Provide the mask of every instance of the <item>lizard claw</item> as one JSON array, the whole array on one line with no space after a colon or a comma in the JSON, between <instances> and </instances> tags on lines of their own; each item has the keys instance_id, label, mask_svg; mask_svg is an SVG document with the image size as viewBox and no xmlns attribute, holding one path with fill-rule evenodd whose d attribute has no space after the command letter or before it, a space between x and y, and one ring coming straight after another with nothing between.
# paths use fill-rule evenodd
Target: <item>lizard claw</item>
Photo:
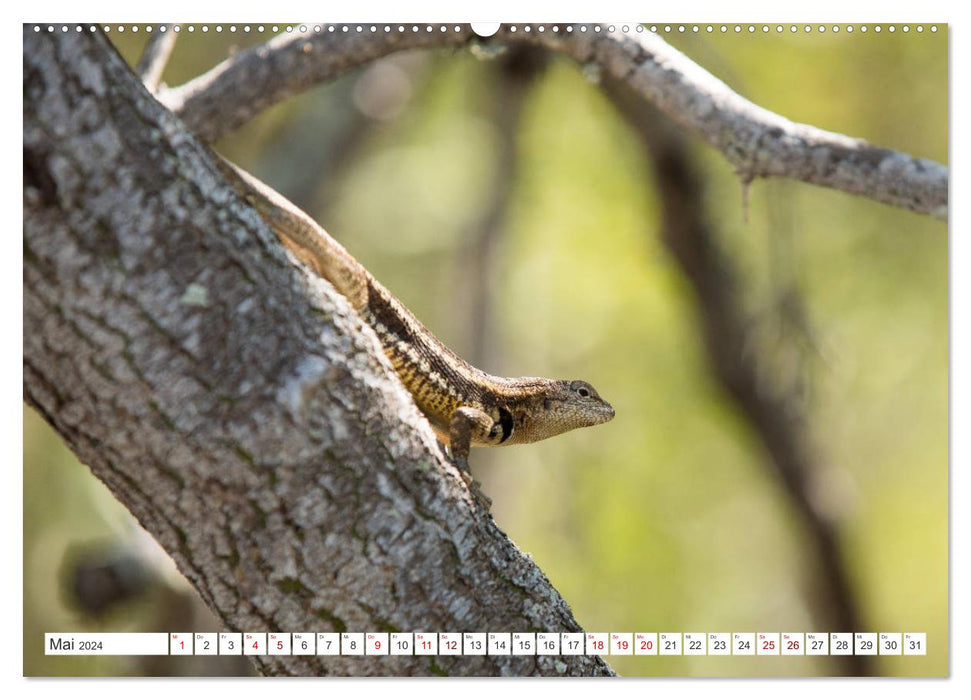
<instances>
[{"instance_id":1,"label":"lizard claw","mask_svg":"<svg viewBox=\"0 0 971 700\"><path fill-rule=\"evenodd\" d=\"M469 473L466 480L466 473L463 472L463 480L465 480L473 497L476 501L487 513L491 512L492 499L483 492L481 488L481 483L476 480Z\"/></svg>"},{"instance_id":2,"label":"lizard claw","mask_svg":"<svg viewBox=\"0 0 971 700\"><path fill-rule=\"evenodd\" d=\"M453 463L460 469L459 473L469 490L475 501L486 510L487 513L491 511L492 499L485 494L481 488L481 483L474 478L471 472L467 458L461 457L453 458Z\"/></svg>"}]
</instances>

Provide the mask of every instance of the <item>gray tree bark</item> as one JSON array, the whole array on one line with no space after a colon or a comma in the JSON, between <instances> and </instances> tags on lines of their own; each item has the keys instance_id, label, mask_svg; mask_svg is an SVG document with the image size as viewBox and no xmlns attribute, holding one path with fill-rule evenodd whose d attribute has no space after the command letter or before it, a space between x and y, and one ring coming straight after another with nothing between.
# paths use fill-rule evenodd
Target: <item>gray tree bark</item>
<instances>
[{"instance_id":1,"label":"gray tree bark","mask_svg":"<svg viewBox=\"0 0 971 700\"><path fill-rule=\"evenodd\" d=\"M433 434L384 358L373 334L329 285L294 266L272 233L220 178L208 152L175 117L152 98L101 34L38 34L24 27L24 396L165 549L227 627L239 631L581 631L569 608L536 565L513 544L470 496L458 473L441 455ZM516 674L605 675L612 672L600 657L276 657L253 657L266 674Z\"/></svg>"}]
</instances>

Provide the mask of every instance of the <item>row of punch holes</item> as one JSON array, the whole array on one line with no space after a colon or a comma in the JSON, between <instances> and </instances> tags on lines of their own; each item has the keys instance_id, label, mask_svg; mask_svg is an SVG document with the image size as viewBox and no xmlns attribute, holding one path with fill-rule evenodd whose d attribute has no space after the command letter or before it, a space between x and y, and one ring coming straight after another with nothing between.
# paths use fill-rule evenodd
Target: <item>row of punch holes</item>
<instances>
[{"instance_id":1,"label":"row of punch holes","mask_svg":"<svg viewBox=\"0 0 971 700\"><path fill-rule=\"evenodd\" d=\"M556 33L591 32L595 33L620 31L624 33L649 31L656 33L722 33L749 34L777 32L804 33L837 33L898 32L925 32L924 25L871 25L828 25L667 25L579 25L511 25L506 28L510 33L521 32ZM337 33L405 33L462 31L461 25L374 25L322 24L310 25L218 25L175 25L170 28L175 32L197 32L262 33L266 32ZM63 33L71 31L82 32L86 28L92 32L96 31L97 25L59 25L33 25L34 32L46 31L52 33L59 30ZM155 26L121 25L103 25L102 30L107 33L114 31L118 33L143 31L149 33L154 32ZM489 36L499 28L497 24L480 31L474 23L472 30L483 36ZM158 31L163 32L170 30L168 25L158 25ZM939 31L937 25L927 27L931 33Z\"/></svg>"}]
</instances>

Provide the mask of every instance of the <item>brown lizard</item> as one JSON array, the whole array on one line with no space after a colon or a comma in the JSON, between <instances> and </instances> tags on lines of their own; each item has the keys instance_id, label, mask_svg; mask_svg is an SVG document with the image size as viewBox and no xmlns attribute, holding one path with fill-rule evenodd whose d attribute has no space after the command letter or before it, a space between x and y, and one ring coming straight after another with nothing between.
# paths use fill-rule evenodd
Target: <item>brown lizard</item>
<instances>
[{"instance_id":1,"label":"brown lizard","mask_svg":"<svg viewBox=\"0 0 971 700\"><path fill-rule=\"evenodd\" d=\"M465 362L436 338L422 323L312 218L267 185L217 155L216 162L236 191L257 211L290 251L338 290L377 335L387 358L440 439L462 470L468 473L469 447L510 445L534 442L578 428L605 423L614 417L614 410L587 381L559 380L532 377L508 378L493 376Z\"/></svg>"}]
</instances>

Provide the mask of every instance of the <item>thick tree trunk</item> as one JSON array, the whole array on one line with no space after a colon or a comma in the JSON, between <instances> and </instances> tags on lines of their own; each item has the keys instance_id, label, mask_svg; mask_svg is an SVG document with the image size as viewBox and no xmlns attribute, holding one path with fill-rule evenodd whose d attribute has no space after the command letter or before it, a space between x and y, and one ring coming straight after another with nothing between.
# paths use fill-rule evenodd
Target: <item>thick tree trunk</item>
<instances>
[{"instance_id":1,"label":"thick tree trunk","mask_svg":"<svg viewBox=\"0 0 971 700\"><path fill-rule=\"evenodd\" d=\"M580 631L568 607L541 572L475 504L454 468L443 459L429 427L384 360L374 336L329 285L293 266L269 229L221 180L205 149L149 95L101 35L86 33L46 34L24 27L24 395L172 556L179 567L229 629L244 631ZM610 674L600 657L265 657L254 660L268 674Z\"/></svg>"}]
</instances>

